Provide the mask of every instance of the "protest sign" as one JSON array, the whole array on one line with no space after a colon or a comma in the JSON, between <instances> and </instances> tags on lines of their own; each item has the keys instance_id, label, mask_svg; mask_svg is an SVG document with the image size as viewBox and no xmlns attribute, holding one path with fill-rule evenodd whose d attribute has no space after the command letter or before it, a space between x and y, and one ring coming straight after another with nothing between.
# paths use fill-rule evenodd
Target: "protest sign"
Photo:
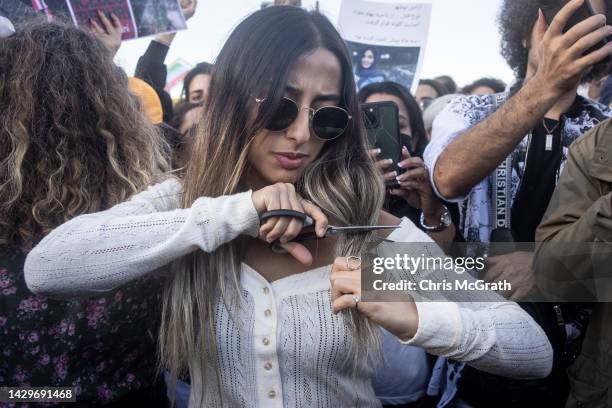
<instances>
[{"instance_id":1,"label":"protest sign","mask_svg":"<svg viewBox=\"0 0 612 408\"><path fill-rule=\"evenodd\" d=\"M137 31L137 36L142 37L164 33L180 31L187 28L186 22L180 6L179 0L129 0L132 10Z\"/></svg>"},{"instance_id":2,"label":"protest sign","mask_svg":"<svg viewBox=\"0 0 612 408\"><path fill-rule=\"evenodd\" d=\"M130 5L128 0L68 0L67 3L72 20L76 25L85 26L89 26L89 20L99 21L98 11L101 11L108 16L112 13L120 20L122 27L122 39L130 39L138 37L136 26Z\"/></svg>"},{"instance_id":3,"label":"protest sign","mask_svg":"<svg viewBox=\"0 0 612 408\"><path fill-rule=\"evenodd\" d=\"M35 18L37 15L36 11L27 3L15 0L0 0L0 16L7 18L15 26L29 19Z\"/></svg>"},{"instance_id":4,"label":"protest sign","mask_svg":"<svg viewBox=\"0 0 612 408\"><path fill-rule=\"evenodd\" d=\"M353 60L355 79L359 89L371 83L388 80L400 83L414 93L418 84L419 73L422 65L429 29L431 14L431 4L419 3L382 3L358 0L344 0L341 7L338 26L339 30L346 42Z\"/></svg>"},{"instance_id":5,"label":"protest sign","mask_svg":"<svg viewBox=\"0 0 612 408\"><path fill-rule=\"evenodd\" d=\"M89 27L91 19L99 22L98 10L109 16L112 12L120 20L122 27L122 40L132 39L176 31L186 29L186 23L178 0L39 0L35 0L30 7L24 6L34 13L34 8L46 10L47 16L72 20L75 25ZM0 0L0 10L3 3L15 3L16 0Z\"/></svg>"}]
</instances>

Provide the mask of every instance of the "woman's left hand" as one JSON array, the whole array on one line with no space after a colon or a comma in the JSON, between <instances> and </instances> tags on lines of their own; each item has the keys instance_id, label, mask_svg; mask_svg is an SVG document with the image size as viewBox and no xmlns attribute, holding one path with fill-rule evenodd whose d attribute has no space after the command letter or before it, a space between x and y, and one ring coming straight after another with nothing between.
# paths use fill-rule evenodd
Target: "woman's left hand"
<instances>
[{"instance_id":1,"label":"woman's left hand","mask_svg":"<svg viewBox=\"0 0 612 408\"><path fill-rule=\"evenodd\" d=\"M401 187L390 191L390 194L404 198L408 204L415 208L420 209L426 214L436 214L441 207L441 204L434 192L431 185L428 170L422 159L418 157L411 157L406 147L402 147L402 151L403 161L398 165L407 171L397 177Z\"/></svg>"},{"instance_id":2,"label":"woman's left hand","mask_svg":"<svg viewBox=\"0 0 612 408\"><path fill-rule=\"evenodd\" d=\"M356 257L337 257L334 262L330 278L331 284L332 312L336 313L348 309L355 309L403 341L413 338L417 331L418 325L418 313L414 302L361 302L361 260Z\"/></svg>"}]
</instances>

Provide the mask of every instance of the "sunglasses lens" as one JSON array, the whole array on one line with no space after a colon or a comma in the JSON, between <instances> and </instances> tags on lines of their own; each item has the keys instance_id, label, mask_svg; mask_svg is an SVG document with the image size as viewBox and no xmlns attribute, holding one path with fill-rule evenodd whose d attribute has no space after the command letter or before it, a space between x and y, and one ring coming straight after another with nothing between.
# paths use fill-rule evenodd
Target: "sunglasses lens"
<instances>
[{"instance_id":1,"label":"sunglasses lens","mask_svg":"<svg viewBox=\"0 0 612 408\"><path fill-rule=\"evenodd\" d=\"M298 114L298 108L296 104L292 101L284 97L279 103L279 105L276 111L273 115L271 119L266 128L271 131L280 131L288 128L295 120Z\"/></svg>"},{"instance_id":2,"label":"sunglasses lens","mask_svg":"<svg viewBox=\"0 0 612 408\"><path fill-rule=\"evenodd\" d=\"M316 112L313 118L312 126L316 135L322 139L331 140L336 138L343 134L349 122L349 118L348 113L341 109L333 107L324 107Z\"/></svg>"}]
</instances>

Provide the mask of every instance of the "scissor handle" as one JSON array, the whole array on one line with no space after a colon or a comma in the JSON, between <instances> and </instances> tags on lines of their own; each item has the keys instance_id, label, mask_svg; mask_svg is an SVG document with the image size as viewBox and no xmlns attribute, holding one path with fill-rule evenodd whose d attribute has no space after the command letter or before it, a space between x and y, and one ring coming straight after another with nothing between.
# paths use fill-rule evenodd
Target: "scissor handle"
<instances>
[{"instance_id":1,"label":"scissor handle","mask_svg":"<svg viewBox=\"0 0 612 408\"><path fill-rule=\"evenodd\" d=\"M268 219L276 217L290 217L297 218L303 221L303 227L309 227L314 225L314 221L311 217L304 213L298 211L283 209L279 210L274 210L268 211L264 213L260 216L260 224L264 224Z\"/></svg>"},{"instance_id":2,"label":"scissor handle","mask_svg":"<svg viewBox=\"0 0 612 408\"><path fill-rule=\"evenodd\" d=\"M303 221L303 227L309 227L314 225L314 221L311 217L304 213L298 211L282 209L283 210L274 210L268 211L264 213L260 216L260 224L264 224L268 219L276 217L290 217L297 218ZM271 248L274 253L281 254L286 254L287 252L284 248L280 246L280 242L281 241L277 240L271 243ZM305 236L304 240L311 240L316 239L316 233L306 233L298 236L292 241L297 241L299 237ZM312 235L312 237L307 238L306 236L309 236Z\"/></svg>"},{"instance_id":3,"label":"scissor handle","mask_svg":"<svg viewBox=\"0 0 612 408\"><path fill-rule=\"evenodd\" d=\"M315 232L308 232L306 233L302 233L294 238L289 242L302 242L315 240L319 238ZM280 240L276 240L271 243L272 251L278 254L286 254L287 252L280 244Z\"/></svg>"}]
</instances>

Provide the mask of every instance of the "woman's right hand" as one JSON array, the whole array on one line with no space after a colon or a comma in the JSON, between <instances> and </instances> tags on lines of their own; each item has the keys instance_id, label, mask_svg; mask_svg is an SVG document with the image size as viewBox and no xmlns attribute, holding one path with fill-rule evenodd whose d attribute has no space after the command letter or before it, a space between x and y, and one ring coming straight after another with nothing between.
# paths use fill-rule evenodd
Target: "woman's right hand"
<instances>
[{"instance_id":1,"label":"woman's right hand","mask_svg":"<svg viewBox=\"0 0 612 408\"><path fill-rule=\"evenodd\" d=\"M96 10L103 27L94 19L90 19L90 24L91 30L95 37L102 42L112 55L114 57L120 48L122 40L122 23L116 15L112 13L110 15L110 20L102 10Z\"/></svg>"},{"instance_id":2,"label":"woman's right hand","mask_svg":"<svg viewBox=\"0 0 612 408\"><path fill-rule=\"evenodd\" d=\"M328 219L320 209L309 201L304 199L296 192L293 184L287 183L278 183L265 187L252 193L252 199L256 210L260 216L267 211L284 209L298 211L306 214L314 220L316 235L324 238L328 225ZM269 243L278 240L283 248L297 260L303 264L308 265L312 264L312 255L308 249L299 243L289 242L302 231L303 223L301 219L293 217L271 217L259 228L259 238Z\"/></svg>"}]
</instances>

